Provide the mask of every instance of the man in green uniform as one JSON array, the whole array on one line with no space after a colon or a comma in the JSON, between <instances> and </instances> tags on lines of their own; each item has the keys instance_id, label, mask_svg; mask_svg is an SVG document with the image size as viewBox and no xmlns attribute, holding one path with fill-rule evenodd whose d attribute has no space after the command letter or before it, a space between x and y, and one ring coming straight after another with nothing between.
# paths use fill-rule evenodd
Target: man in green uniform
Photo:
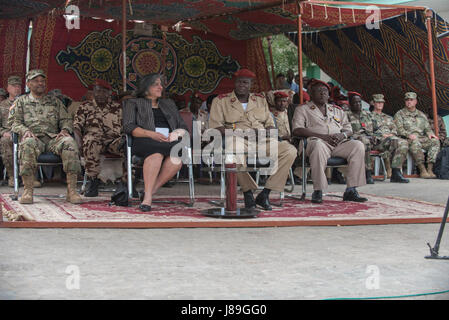
<instances>
[{"instance_id":1,"label":"man in green uniform","mask_svg":"<svg viewBox=\"0 0 449 320\"><path fill-rule=\"evenodd\" d=\"M405 179L402 175L401 168L407 156L408 148L408 144L407 140L398 137L397 129L392 117L382 112L384 107L385 100L384 99L384 95L380 94L373 94L373 104L374 108L371 114L375 139L373 150L379 151L387 155L385 162L388 163L387 168L389 167L390 159L391 161L391 175L390 182L408 183L410 179Z\"/></svg>"},{"instance_id":2,"label":"man in green uniform","mask_svg":"<svg viewBox=\"0 0 449 320\"><path fill-rule=\"evenodd\" d=\"M371 152L374 139L373 134L373 127L371 119L371 116L369 111L362 110L362 102L361 95L356 92L348 92L348 95L350 107L350 111L347 111L347 116L350 123L351 123L353 134L352 138L356 140L360 141L364 144L365 148L365 162L366 184L374 184L374 181L372 177L373 164L372 163L370 153Z\"/></svg>"},{"instance_id":3,"label":"man in green uniform","mask_svg":"<svg viewBox=\"0 0 449 320\"><path fill-rule=\"evenodd\" d=\"M436 178L433 172L433 167L438 153L440 149L440 142L434 133L425 114L416 108L417 102L417 94L413 92L407 92L405 95L405 102L406 106L395 114L394 119L397 128L398 136L408 140L409 146L409 151L412 155L420 171L420 178ZM427 153L427 169L425 166L425 156L423 150Z\"/></svg>"},{"instance_id":4,"label":"man in green uniform","mask_svg":"<svg viewBox=\"0 0 449 320\"><path fill-rule=\"evenodd\" d=\"M9 116L11 120L12 131L19 134L19 156L20 172L24 185L24 191L22 197L18 200L23 204L33 203L33 182L37 166L37 157L44 152L51 152L60 156L67 176L67 201L74 203L81 203L82 201L76 190L77 175L81 169L77 144L71 136L72 130L72 122L66 108L58 98L46 95L46 74L41 70L35 69L27 73L26 81L31 93L19 97L11 107Z\"/></svg>"}]
</instances>

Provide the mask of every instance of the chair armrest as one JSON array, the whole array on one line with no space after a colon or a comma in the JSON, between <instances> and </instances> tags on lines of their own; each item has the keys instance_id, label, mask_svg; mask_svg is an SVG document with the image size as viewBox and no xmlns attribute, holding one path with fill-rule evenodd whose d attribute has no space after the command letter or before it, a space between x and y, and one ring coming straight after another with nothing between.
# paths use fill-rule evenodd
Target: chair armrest
<instances>
[{"instance_id":1,"label":"chair armrest","mask_svg":"<svg viewBox=\"0 0 449 320\"><path fill-rule=\"evenodd\" d=\"M11 132L12 136L12 139L14 144L18 144L19 135L16 133L15 132Z\"/></svg>"}]
</instances>

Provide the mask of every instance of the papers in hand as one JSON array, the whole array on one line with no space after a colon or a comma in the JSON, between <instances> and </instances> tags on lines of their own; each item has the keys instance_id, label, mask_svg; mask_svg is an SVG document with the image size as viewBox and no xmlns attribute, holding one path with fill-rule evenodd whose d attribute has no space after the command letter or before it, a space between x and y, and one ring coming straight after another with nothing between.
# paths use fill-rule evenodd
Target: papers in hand
<instances>
[{"instance_id":1,"label":"papers in hand","mask_svg":"<svg viewBox=\"0 0 449 320\"><path fill-rule=\"evenodd\" d=\"M169 128L164 128L156 127L156 131L155 129L156 132L161 134L165 136L166 137L170 136L169 135Z\"/></svg>"}]
</instances>

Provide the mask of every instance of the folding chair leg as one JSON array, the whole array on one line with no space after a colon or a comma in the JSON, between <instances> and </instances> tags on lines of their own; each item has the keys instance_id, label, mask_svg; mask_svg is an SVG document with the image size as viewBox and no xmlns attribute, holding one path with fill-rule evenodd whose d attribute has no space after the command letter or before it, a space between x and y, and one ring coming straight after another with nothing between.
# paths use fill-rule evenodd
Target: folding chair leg
<instances>
[{"instance_id":1,"label":"folding chair leg","mask_svg":"<svg viewBox=\"0 0 449 320\"><path fill-rule=\"evenodd\" d=\"M80 194L84 194L87 182L87 174L85 171L83 178L83 183L81 187Z\"/></svg>"},{"instance_id":2,"label":"folding chair leg","mask_svg":"<svg viewBox=\"0 0 449 320\"><path fill-rule=\"evenodd\" d=\"M387 177L387 172L384 160L382 157L378 157L380 158L380 161L383 173L383 177L382 181L385 181Z\"/></svg>"},{"instance_id":3,"label":"folding chair leg","mask_svg":"<svg viewBox=\"0 0 449 320\"><path fill-rule=\"evenodd\" d=\"M43 166L39 166L39 173L42 186L44 183L44 179L42 167Z\"/></svg>"},{"instance_id":4,"label":"folding chair leg","mask_svg":"<svg viewBox=\"0 0 449 320\"><path fill-rule=\"evenodd\" d=\"M189 154L189 162L188 166L189 176L189 193L190 201L188 206L191 207L193 207L194 203L194 199L195 195L194 190L194 181L193 166L193 162L191 150L190 149L188 150Z\"/></svg>"}]
</instances>

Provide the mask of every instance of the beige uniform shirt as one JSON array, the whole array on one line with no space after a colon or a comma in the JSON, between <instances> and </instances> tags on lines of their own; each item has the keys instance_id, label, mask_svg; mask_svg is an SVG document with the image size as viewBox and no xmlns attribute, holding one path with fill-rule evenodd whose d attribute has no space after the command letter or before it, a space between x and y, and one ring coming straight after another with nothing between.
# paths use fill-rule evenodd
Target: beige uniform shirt
<instances>
[{"instance_id":1,"label":"beige uniform shirt","mask_svg":"<svg viewBox=\"0 0 449 320\"><path fill-rule=\"evenodd\" d=\"M297 107L294 114L292 124L292 131L298 128L307 128L313 130L314 133L331 135L332 134L340 133L344 131L348 132L352 132L352 128L351 124L348 120L346 113L341 109L330 104L326 104L326 115L324 115L314 103L311 101Z\"/></svg>"},{"instance_id":2,"label":"beige uniform shirt","mask_svg":"<svg viewBox=\"0 0 449 320\"><path fill-rule=\"evenodd\" d=\"M214 99L211 108L209 122L209 128L225 127L227 129L240 129L244 130L249 129L264 129L268 127L275 127L273 118L269 110L268 105L264 96L260 94L252 93L250 94L246 110L244 110L242 105L236 96L234 92L221 95Z\"/></svg>"},{"instance_id":3,"label":"beige uniform shirt","mask_svg":"<svg viewBox=\"0 0 449 320\"><path fill-rule=\"evenodd\" d=\"M278 130L278 135L279 137L290 136L291 134L290 128L287 111L279 111L273 110L272 113L274 117L275 121L276 127Z\"/></svg>"}]
</instances>

